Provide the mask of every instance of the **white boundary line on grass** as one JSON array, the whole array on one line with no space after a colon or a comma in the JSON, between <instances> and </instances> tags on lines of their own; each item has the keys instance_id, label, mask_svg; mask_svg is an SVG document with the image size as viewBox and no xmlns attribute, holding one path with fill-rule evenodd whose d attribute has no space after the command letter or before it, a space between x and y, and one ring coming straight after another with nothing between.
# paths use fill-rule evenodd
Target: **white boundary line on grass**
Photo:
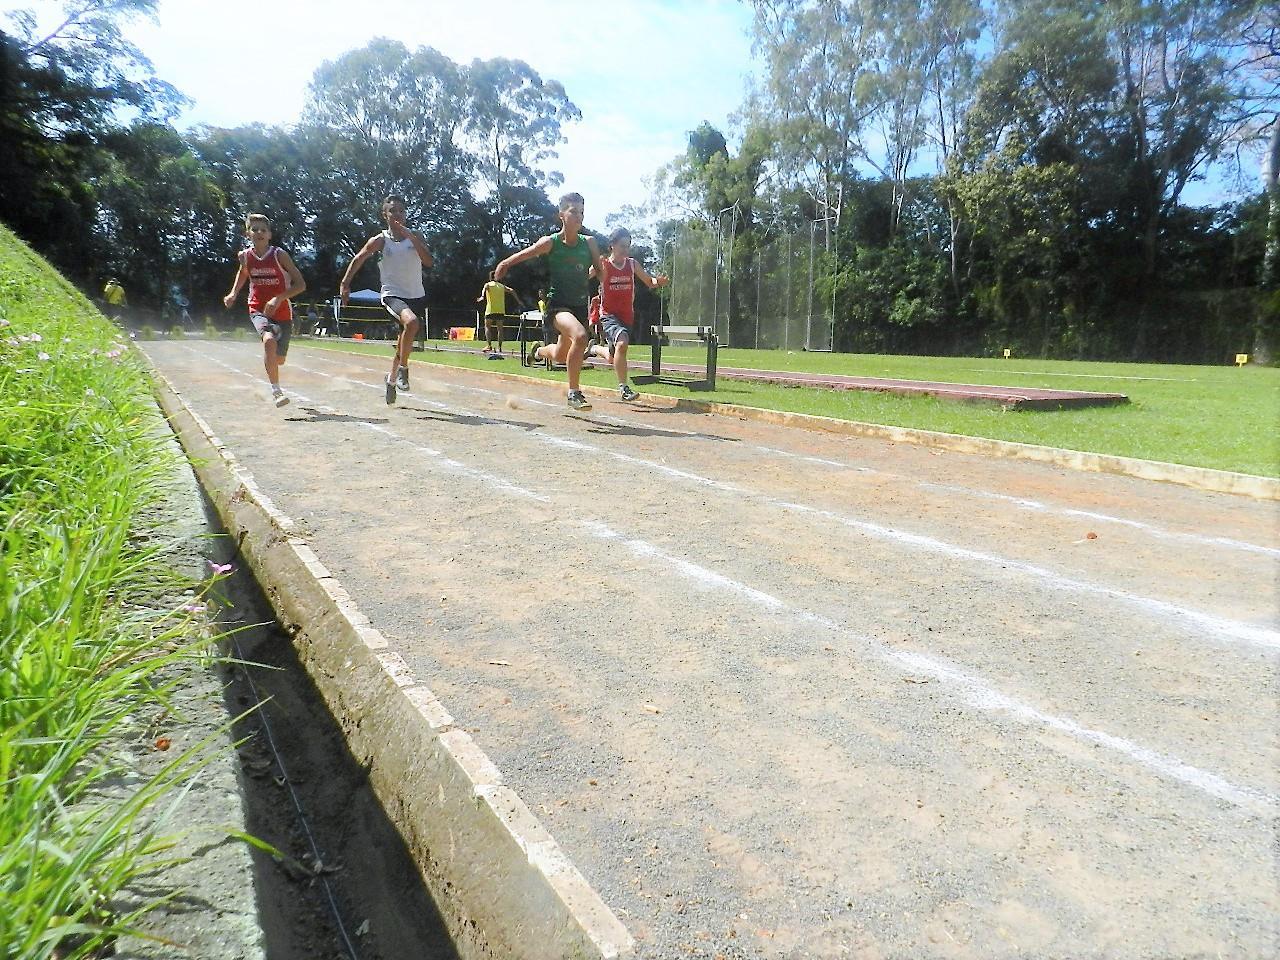
<instances>
[{"instance_id":1,"label":"white boundary line on grass","mask_svg":"<svg viewBox=\"0 0 1280 960\"><path fill-rule=\"evenodd\" d=\"M1218 775L1123 738L1041 710L1000 691L985 679L969 673L940 656L894 649L822 615L790 605L784 601L689 560L673 555L642 539L627 537L602 521L578 517L573 521L596 538L617 542L636 555L656 563L663 572L674 572L699 586L732 593L758 607L836 633L900 672L927 674L963 702L980 711L1003 715L1027 725L1036 725L1068 735L1074 739L1101 746L1148 769L1166 779L1177 781L1202 793L1268 818L1280 811L1280 797L1255 788L1237 785ZM357 420L352 422L395 442L419 449L412 441L383 426ZM520 490L524 496L536 498L540 495L502 479L505 491ZM243 378L254 376L218 359L209 359Z\"/></svg>"}]
</instances>

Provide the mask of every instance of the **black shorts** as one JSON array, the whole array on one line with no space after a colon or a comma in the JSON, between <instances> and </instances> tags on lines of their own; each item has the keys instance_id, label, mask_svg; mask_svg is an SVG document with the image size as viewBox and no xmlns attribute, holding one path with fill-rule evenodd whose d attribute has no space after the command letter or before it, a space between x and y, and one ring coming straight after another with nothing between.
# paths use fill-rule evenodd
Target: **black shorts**
<instances>
[{"instance_id":1,"label":"black shorts","mask_svg":"<svg viewBox=\"0 0 1280 960\"><path fill-rule=\"evenodd\" d=\"M557 313L569 312L580 322L585 330L591 330L588 305L570 305L555 303L548 306L547 310L543 315L544 342L552 342L558 338L559 334L554 325L554 317Z\"/></svg>"},{"instance_id":2,"label":"black shorts","mask_svg":"<svg viewBox=\"0 0 1280 960\"><path fill-rule=\"evenodd\" d=\"M291 337L292 325L291 321L273 321L264 315L257 313L250 314L250 320L259 336L269 332L274 335L276 342L276 353L279 358L284 358L287 354Z\"/></svg>"},{"instance_id":3,"label":"black shorts","mask_svg":"<svg viewBox=\"0 0 1280 960\"><path fill-rule=\"evenodd\" d=\"M426 317L427 303L427 297L405 298L390 296L383 296L380 301L393 318L399 321L401 312L406 308L410 309L419 321L423 321Z\"/></svg>"}]
</instances>

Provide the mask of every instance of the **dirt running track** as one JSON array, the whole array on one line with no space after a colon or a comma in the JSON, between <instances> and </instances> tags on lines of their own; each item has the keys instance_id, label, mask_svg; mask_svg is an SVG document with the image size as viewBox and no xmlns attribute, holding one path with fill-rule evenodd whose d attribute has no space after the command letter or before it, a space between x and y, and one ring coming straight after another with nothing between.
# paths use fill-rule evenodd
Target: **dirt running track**
<instances>
[{"instance_id":1,"label":"dirt running track","mask_svg":"<svg viewBox=\"0 0 1280 960\"><path fill-rule=\"evenodd\" d=\"M286 514L302 521L317 555L489 756L633 934L639 957L1264 958L1280 949L1276 832L1280 801L1276 505L1141 481L800 431L595 398L591 414L568 415L561 391L415 361L412 393L391 409L382 400L384 361L295 346L284 376L294 404L278 411L267 401L256 344L148 343L147 352Z\"/></svg>"}]
</instances>

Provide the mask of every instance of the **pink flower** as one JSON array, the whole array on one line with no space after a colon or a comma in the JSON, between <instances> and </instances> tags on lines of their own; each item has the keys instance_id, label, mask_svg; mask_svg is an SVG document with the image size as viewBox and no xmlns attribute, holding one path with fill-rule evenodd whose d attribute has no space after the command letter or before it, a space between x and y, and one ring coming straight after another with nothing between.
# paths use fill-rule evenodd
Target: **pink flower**
<instances>
[{"instance_id":1,"label":"pink flower","mask_svg":"<svg viewBox=\"0 0 1280 960\"><path fill-rule=\"evenodd\" d=\"M231 564L220 564L210 560L208 562L214 576L220 576L230 572L234 569Z\"/></svg>"},{"instance_id":2,"label":"pink flower","mask_svg":"<svg viewBox=\"0 0 1280 960\"><path fill-rule=\"evenodd\" d=\"M31 341L30 337L26 335L19 335L17 339L19 343L25 343Z\"/></svg>"},{"instance_id":3,"label":"pink flower","mask_svg":"<svg viewBox=\"0 0 1280 960\"><path fill-rule=\"evenodd\" d=\"M50 359L50 355L42 351L38 353L37 358L42 361L46 361Z\"/></svg>"},{"instance_id":4,"label":"pink flower","mask_svg":"<svg viewBox=\"0 0 1280 960\"><path fill-rule=\"evenodd\" d=\"M38 333L32 333L30 336L30 341L38 343L43 341L42 336Z\"/></svg>"},{"instance_id":5,"label":"pink flower","mask_svg":"<svg viewBox=\"0 0 1280 960\"><path fill-rule=\"evenodd\" d=\"M10 326L10 321L4 318L0 318L0 328L5 328Z\"/></svg>"},{"instance_id":6,"label":"pink flower","mask_svg":"<svg viewBox=\"0 0 1280 960\"><path fill-rule=\"evenodd\" d=\"M206 605L202 603L189 603L182 606L181 610L188 613L203 613L206 609Z\"/></svg>"}]
</instances>

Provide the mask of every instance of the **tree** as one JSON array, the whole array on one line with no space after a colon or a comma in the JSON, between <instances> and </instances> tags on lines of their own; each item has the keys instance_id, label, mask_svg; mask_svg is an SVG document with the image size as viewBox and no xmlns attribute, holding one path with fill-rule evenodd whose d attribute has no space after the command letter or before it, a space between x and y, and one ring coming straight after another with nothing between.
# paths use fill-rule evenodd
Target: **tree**
<instances>
[{"instance_id":1,"label":"tree","mask_svg":"<svg viewBox=\"0 0 1280 960\"><path fill-rule=\"evenodd\" d=\"M544 174L538 166L556 157L555 147L564 141L561 125L581 119L581 114L557 81L545 81L530 65L518 60L497 58L489 60L474 60L464 73L469 105L466 131L476 144L477 172L491 188L488 200L481 200L492 212L494 252L531 239L527 233L514 229L530 210L530 200L563 182L559 174Z\"/></svg>"},{"instance_id":2,"label":"tree","mask_svg":"<svg viewBox=\"0 0 1280 960\"><path fill-rule=\"evenodd\" d=\"M224 196L205 167L176 131L164 124L140 120L129 128L108 132L88 172L99 210L97 236L101 272L125 277L133 299L163 305L180 295L189 302L197 292L207 296L211 274L217 287L226 285L229 268L223 245Z\"/></svg>"},{"instance_id":3,"label":"tree","mask_svg":"<svg viewBox=\"0 0 1280 960\"><path fill-rule=\"evenodd\" d=\"M154 15L155 0L81 0L62 4L63 16L52 30L38 34L36 17L23 9L9 14L15 32L0 32L0 130L5 148L0 151L0 217L72 276L84 275L98 210L87 176L104 133L113 128L117 109L130 107L144 118L168 117L185 101L171 86L156 78L148 60L124 39L119 25L133 18Z\"/></svg>"}]
</instances>

